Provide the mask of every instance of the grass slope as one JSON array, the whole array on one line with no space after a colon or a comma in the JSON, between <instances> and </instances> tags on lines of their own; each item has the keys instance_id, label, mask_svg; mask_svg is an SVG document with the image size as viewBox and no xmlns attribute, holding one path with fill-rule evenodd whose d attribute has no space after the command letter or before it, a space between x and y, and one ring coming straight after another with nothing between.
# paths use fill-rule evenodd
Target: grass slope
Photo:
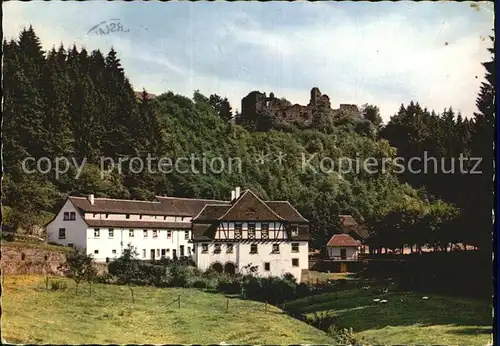
<instances>
[{"instance_id":1,"label":"grass slope","mask_svg":"<svg viewBox=\"0 0 500 346\"><path fill-rule=\"evenodd\" d=\"M287 310L306 314L310 318L321 312L336 316L338 325L345 328L352 327L355 335L362 344L430 344L453 345L486 345L491 341L492 323L492 307L485 302L465 299L430 295L428 300L422 300L422 294L393 292L379 294L376 290L355 290L323 294L289 302L286 306ZM377 298L388 300L385 304L372 301Z\"/></svg>"},{"instance_id":2,"label":"grass slope","mask_svg":"<svg viewBox=\"0 0 500 346\"><path fill-rule=\"evenodd\" d=\"M3 286L2 323L3 338L9 342L24 343L87 344L106 344L110 343L127 344L186 344L190 343L205 344L225 342L230 343L259 344L332 343L331 339L324 333L304 323L289 317L276 308L271 306L265 311L264 304L235 298L229 300L229 310L225 312L227 298L223 295L204 292L194 289L138 287L133 290L137 301L132 305L129 288L123 286L103 285L95 285L90 297L87 285L81 285L77 296L70 280L66 291L47 291L43 282L43 277L31 276L22 277L5 277ZM181 295L181 306L179 309L176 300Z\"/></svg>"}]
</instances>

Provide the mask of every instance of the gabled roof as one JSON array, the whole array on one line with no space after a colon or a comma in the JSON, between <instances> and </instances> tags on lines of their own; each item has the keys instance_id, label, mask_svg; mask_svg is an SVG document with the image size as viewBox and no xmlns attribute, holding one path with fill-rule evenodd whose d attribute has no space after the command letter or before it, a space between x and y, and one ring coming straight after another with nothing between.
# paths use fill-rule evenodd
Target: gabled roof
<instances>
[{"instance_id":1,"label":"gabled roof","mask_svg":"<svg viewBox=\"0 0 500 346\"><path fill-rule=\"evenodd\" d=\"M328 240L327 246L332 247L356 247L360 246L360 243L358 242L348 234L334 234L329 241Z\"/></svg>"},{"instance_id":2,"label":"gabled roof","mask_svg":"<svg viewBox=\"0 0 500 346\"><path fill-rule=\"evenodd\" d=\"M308 222L308 220L303 217L288 201L265 201L266 204L277 214L284 219L291 222Z\"/></svg>"},{"instance_id":3,"label":"gabled roof","mask_svg":"<svg viewBox=\"0 0 500 346\"><path fill-rule=\"evenodd\" d=\"M80 197L70 196L69 198L75 207L84 212L91 213L117 213L140 214L150 215L173 216L180 216L191 217L195 216L204 208L206 204L226 204L230 202L224 201L201 199L193 199L173 197L165 197L157 196L155 201L148 201L128 200L101 198L94 198L94 204L91 204L86 197Z\"/></svg>"},{"instance_id":4,"label":"gabled roof","mask_svg":"<svg viewBox=\"0 0 500 346\"><path fill-rule=\"evenodd\" d=\"M231 207L221 216L217 220L238 221L284 221L284 219L280 216L263 201L250 190L246 189L240 197L233 202Z\"/></svg>"},{"instance_id":5,"label":"gabled roof","mask_svg":"<svg viewBox=\"0 0 500 346\"><path fill-rule=\"evenodd\" d=\"M169 215L162 204L160 202L129 200L125 200L102 198L94 198L94 204L90 204L89 200L85 197L80 197L70 196L69 199L73 204L77 208L84 212L93 213L126 213L137 214L160 215Z\"/></svg>"},{"instance_id":6,"label":"gabled roof","mask_svg":"<svg viewBox=\"0 0 500 346\"><path fill-rule=\"evenodd\" d=\"M219 205L221 204L226 205L230 203L229 201L202 199L186 198L170 197L156 196L156 199L162 204L164 209L169 210L169 212L175 212L175 214L170 214L168 215L191 216L193 217L199 214L202 209L208 204L212 204Z\"/></svg>"},{"instance_id":7,"label":"gabled roof","mask_svg":"<svg viewBox=\"0 0 500 346\"><path fill-rule=\"evenodd\" d=\"M198 215L193 218L193 222L196 221L212 221L217 220L223 215L231 208L231 204L223 205L219 205L207 204L200 212Z\"/></svg>"},{"instance_id":8,"label":"gabled roof","mask_svg":"<svg viewBox=\"0 0 500 346\"><path fill-rule=\"evenodd\" d=\"M369 235L366 229L359 224L352 216L353 215L339 215L340 220L342 225L342 232L350 234L354 234L356 238L364 239L368 237Z\"/></svg>"}]
</instances>

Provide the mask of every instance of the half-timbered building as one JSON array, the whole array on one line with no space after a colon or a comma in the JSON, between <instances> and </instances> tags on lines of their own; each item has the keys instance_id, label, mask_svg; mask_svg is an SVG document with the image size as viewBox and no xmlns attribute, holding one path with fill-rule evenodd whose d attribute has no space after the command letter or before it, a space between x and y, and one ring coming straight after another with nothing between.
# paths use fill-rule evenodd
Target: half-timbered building
<instances>
[{"instance_id":1,"label":"half-timbered building","mask_svg":"<svg viewBox=\"0 0 500 346\"><path fill-rule=\"evenodd\" d=\"M263 201L250 190L245 190L241 195L237 192L231 202L225 205L207 204L203 209L192 221L193 259L200 269L212 268L216 270L231 273L244 270L245 267L256 267L260 276L280 276L286 273L292 273L299 282L304 269L308 269L308 251L309 229L308 222L288 201Z\"/></svg>"}]
</instances>

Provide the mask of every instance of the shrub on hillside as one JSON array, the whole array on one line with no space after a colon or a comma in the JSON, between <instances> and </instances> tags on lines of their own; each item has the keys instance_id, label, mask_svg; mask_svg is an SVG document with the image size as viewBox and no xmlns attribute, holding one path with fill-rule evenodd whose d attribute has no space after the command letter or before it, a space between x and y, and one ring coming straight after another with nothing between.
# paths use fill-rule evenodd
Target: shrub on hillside
<instances>
[{"instance_id":1,"label":"shrub on hillside","mask_svg":"<svg viewBox=\"0 0 500 346\"><path fill-rule=\"evenodd\" d=\"M354 335L353 330L352 328L340 328L334 325L330 325L327 330L327 334L331 336L337 344L342 345L355 345L358 343L357 340Z\"/></svg>"},{"instance_id":2,"label":"shrub on hillside","mask_svg":"<svg viewBox=\"0 0 500 346\"><path fill-rule=\"evenodd\" d=\"M233 294L237 294L241 293L241 287L242 287L240 278L236 276L232 276L225 274L220 274L217 281L217 288L216 286L217 291L225 293Z\"/></svg>"},{"instance_id":3,"label":"shrub on hillside","mask_svg":"<svg viewBox=\"0 0 500 346\"><path fill-rule=\"evenodd\" d=\"M67 289L67 284L65 281L61 280L58 280L54 281L54 280L50 282L50 286L52 291L63 290L63 291Z\"/></svg>"}]
</instances>

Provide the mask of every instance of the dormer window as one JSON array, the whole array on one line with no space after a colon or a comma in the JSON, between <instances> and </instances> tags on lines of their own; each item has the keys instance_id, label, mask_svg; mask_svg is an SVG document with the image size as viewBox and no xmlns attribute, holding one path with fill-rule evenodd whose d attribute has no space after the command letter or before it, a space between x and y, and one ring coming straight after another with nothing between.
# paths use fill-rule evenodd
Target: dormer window
<instances>
[{"instance_id":1,"label":"dormer window","mask_svg":"<svg viewBox=\"0 0 500 346\"><path fill-rule=\"evenodd\" d=\"M142 220L143 215L139 215L139 218Z\"/></svg>"},{"instance_id":2,"label":"dormer window","mask_svg":"<svg viewBox=\"0 0 500 346\"><path fill-rule=\"evenodd\" d=\"M298 236L298 228L296 227L292 227L291 230L291 235L294 236Z\"/></svg>"},{"instance_id":3,"label":"dormer window","mask_svg":"<svg viewBox=\"0 0 500 346\"><path fill-rule=\"evenodd\" d=\"M109 214L105 214L105 218L108 218L109 216Z\"/></svg>"},{"instance_id":4,"label":"dormer window","mask_svg":"<svg viewBox=\"0 0 500 346\"><path fill-rule=\"evenodd\" d=\"M126 214L126 219L130 219L130 214Z\"/></svg>"}]
</instances>

